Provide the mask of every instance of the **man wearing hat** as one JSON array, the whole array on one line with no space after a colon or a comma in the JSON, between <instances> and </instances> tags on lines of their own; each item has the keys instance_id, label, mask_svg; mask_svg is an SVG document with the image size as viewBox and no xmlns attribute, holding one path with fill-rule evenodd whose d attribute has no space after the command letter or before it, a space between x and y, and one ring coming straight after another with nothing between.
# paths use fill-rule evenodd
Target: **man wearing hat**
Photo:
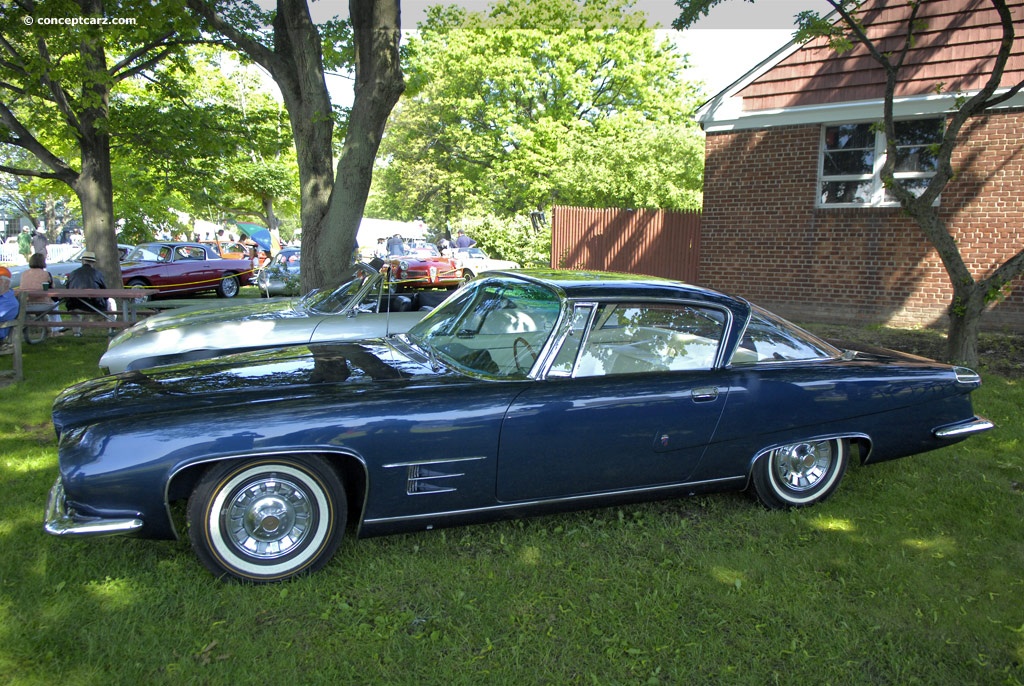
<instances>
[{"instance_id":1,"label":"man wearing hat","mask_svg":"<svg viewBox=\"0 0 1024 686\"><path fill-rule=\"evenodd\" d=\"M105 289L106 285L101 273L95 269L96 255L91 251L84 251L80 259L82 265L68 275L66 287L69 289ZM107 301L103 298L67 298L65 302L68 311L91 312L104 312L107 308ZM81 336L81 328L77 326L74 330L74 335Z\"/></svg>"},{"instance_id":2,"label":"man wearing hat","mask_svg":"<svg viewBox=\"0 0 1024 686\"><path fill-rule=\"evenodd\" d=\"M46 255L48 242L44 228L39 228L31 238L32 252L35 253L41 253Z\"/></svg>"}]
</instances>

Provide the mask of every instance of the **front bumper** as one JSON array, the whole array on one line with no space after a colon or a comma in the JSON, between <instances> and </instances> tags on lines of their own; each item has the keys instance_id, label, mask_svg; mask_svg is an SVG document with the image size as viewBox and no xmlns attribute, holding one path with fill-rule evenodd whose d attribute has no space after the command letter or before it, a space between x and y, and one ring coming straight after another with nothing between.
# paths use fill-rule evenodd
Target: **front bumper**
<instances>
[{"instance_id":1,"label":"front bumper","mask_svg":"<svg viewBox=\"0 0 1024 686\"><path fill-rule=\"evenodd\" d=\"M111 518L87 517L77 513L67 505L62 481L59 477L50 491L46 508L44 526L46 533L57 536L100 536L129 534L139 529L144 525L140 518Z\"/></svg>"}]
</instances>

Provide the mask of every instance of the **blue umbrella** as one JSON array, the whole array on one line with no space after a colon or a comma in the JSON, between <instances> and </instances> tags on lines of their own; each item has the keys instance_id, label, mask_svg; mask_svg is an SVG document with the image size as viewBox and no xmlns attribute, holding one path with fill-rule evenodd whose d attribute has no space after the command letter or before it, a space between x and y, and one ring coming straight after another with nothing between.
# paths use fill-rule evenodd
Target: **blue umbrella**
<instances>
[{"instance_id":1,"label":"blue umbrella","mask_svg":"<svg viewBox=\"0 0 1024 686\"><path fill-rule=\"evenodd\" d=\"M267 252L271 252L271 235L269 229L259 225L248 223L237 223L239 231L251 239L262 249Z\"/></svg>"}]
</instances>

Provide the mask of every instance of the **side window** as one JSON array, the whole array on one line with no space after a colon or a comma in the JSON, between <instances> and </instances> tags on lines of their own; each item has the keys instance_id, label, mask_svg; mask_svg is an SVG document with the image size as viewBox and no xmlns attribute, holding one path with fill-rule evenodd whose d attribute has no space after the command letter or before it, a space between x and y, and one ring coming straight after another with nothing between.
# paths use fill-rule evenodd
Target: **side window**
<instances>
[{"instance_id":1,"label":"side window","mask_svg":"<svg viewBox=\"0 0 1024 686\"><path fill-rule=\"evenodd\" d=\"M751 315L750 321L739 344L730 362L731 365L749 365L753 364L804 360L825 359L836 356L838 352L828 344L782 319L770 314L757 307Z\"/></svg>"},{"instance_id":2,"label":"side window","mask_svg":"<svg viewBox=\"0 0 1024 686\"><path fill-rule=\"evenodd\" d=\"M726 316L724 312L704 306L660 303L644 304L610 303L600 306L584 343L575 376L600 376L636 373L711 369L716 362L726 327Z\"/></svg>"}]
</instances>

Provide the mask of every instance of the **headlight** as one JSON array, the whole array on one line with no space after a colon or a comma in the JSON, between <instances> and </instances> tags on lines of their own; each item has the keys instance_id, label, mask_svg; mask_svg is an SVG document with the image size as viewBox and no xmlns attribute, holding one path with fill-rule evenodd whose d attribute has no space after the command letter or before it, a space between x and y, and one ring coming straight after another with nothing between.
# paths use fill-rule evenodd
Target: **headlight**
<instances>
[{"instance_id":1,"label":"headlight","mask_svg":"<svg viewBox=\"0 0 1024 686\"><path fill-rule=\"evenodd\" d=\"M399 268L403 271L407 271L409 267L409 266L408 262L404 260L403 260L399 262Z\"/></svg>"}]
</instances>

